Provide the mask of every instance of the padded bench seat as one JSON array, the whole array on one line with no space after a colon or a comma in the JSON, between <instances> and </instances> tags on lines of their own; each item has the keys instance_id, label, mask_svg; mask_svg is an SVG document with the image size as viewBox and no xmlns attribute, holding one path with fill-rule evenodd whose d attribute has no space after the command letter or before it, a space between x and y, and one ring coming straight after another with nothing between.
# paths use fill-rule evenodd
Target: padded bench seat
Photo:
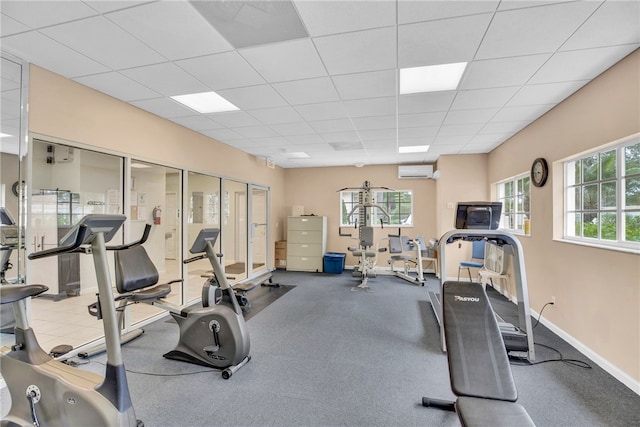
<instances>
[{"instance_id":1,"label":"padded bench seat","mask_svg":"<svg viewBox=\"0 0 640 427\"><path fill-rule=\"evenodd\" d=\"M457 414L460 421L463 426L505 426L534 427L535 425L523 406L517 403L504 401L461 396L457 400L455 404Z\"/></svg>"}]
</instances>

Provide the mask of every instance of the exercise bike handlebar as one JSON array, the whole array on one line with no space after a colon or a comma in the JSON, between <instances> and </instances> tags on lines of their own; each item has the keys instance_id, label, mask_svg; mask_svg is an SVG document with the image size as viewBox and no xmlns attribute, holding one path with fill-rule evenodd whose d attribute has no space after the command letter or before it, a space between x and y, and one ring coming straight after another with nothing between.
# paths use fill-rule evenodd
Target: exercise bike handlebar
<instances>
[{"instance_id":1,"label":"exercise bike handlebar","mask_svg":"<svg viewBox=\"0 0 640 427\"><path fill-rule=\"evenodd\" d=\"M148 239L151 229L152 225L147 223L145 226L142 237L137 241L121 245L111 246L106 247L107 250L120 250L129 249L129 248L144 244Z\"/></svg>"},{"instance_id":2,"label":"exercise bike handlebar","mask_svg":"<svg viewBox=\"0 0 640 427\"><path fill-rule=\"evenodd\" d=\"M78 229L74 242L68 245L65 245L32 253L28 255L28 260L33 260L61 254L74 252L77 249L82 245L88 230L88 227L85 225L81 225Z\"/></svg>"}]
</instances>

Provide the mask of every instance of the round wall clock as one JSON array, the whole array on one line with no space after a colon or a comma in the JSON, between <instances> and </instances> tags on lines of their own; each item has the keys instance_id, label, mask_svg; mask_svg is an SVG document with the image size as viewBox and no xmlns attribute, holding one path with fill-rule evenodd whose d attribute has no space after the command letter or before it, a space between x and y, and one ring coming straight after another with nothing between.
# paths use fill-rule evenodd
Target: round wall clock
<instances>
[{"instance_id":1,"label":"round wall clock","mask_svg":"<svg viewBox=\"0 0 640 427\"><path fill-rule=\"evenodd\" d=\"M546 183L548 176L548 164L544 158L538 158L534 160L531 169L531 180L534 186L538 187L542 187Z\"/></svg>"},{"instance_id":2,"label":"round wall clock","mask_svg":"<svg viewBox=\"0 0 640 427\"><path fill-rule=\"evenodd\" d=\"M14 182L11 188L11 190L14 195L14 196L18 197L20 193L19 193L21 188L24 189L25 185L24 181L21 182L17 181L15 182Z\"/></svg>"}]
</instances>

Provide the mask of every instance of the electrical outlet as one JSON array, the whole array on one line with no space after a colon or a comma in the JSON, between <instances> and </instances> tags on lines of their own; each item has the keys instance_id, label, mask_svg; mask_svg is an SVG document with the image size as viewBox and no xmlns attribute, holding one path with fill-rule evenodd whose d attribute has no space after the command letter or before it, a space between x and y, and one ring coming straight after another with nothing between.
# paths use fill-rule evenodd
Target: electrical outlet
<instances>
[{"instance_id":1,"label":"electrical outlet","mask_svg":"<svg viewBox=\"0 0 640 427\"><path fill-rule=\"evenodd\" d=\"M557 297L553 296L551 298L551 303L554 305L556 305L556 298Z\"/></svg>"}]
</instances>

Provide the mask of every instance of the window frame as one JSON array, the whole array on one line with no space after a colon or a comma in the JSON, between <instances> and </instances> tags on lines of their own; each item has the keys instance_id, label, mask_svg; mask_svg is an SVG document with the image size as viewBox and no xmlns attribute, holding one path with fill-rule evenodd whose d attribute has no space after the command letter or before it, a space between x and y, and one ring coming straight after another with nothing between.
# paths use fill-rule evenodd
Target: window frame
<instances>
[{"instance_id":1,"label":"window frame","mask_svg":"<svg viewBox=\"0 0 640 427\"><path fill-rule=\"evenodd\" d=\"M566 241L602 248L640 253L640 241L625 240L627 213L640 217L640 205L626 206L626 184L629 179L640 180L640 171L627 175L625 168L625 154L627 147L638 145L640 148L640 134L636 134L611 144L604 145L594 150L566 159L562 161L563 182L562 239ZM576 232L577 224L575 220L570 221L569 217L579 215L584 219L584 214L594 215L598 222L597 236L584 236L584 221L580 221L580 236ZM595 179L584 182L584 167L580 168L580 181L576 182L576 169L575 164L596 157L597 175ZM602 157L615 151L615 177L602 177ZM615 239L603 237L603 227L602 218L603 214L615 216ZM584 208L584 187L597 186L596 193L596 208ZM604 185L615 184L615 206L603 205L603 200L610 192L603 194L602 189ZM581 206L576 207L576 188L580 194L579 202Z\"/></svg>"},{"instance_id":2,"label":"window frame","mask_svg":"<svg viewBox=\"0 0 640 427\"><path fill-rule=\"evenodd\" d=\"M414 199L413 190L406 189L400 190L393 190L371 189L372 202L378 204L386 208L391 218L388 224L386 221L383 226L403 227L414 227ZM385 193L404 193L410 196L410 204L408 217L410 222L401 222L402 217L401 215L405 210L399 208L397 212L392 212L384 205L390 201L385 202L381 201L379 195ZM358 197L359 191L355 190L343 190L339 192L339 201L340 205L339 209L340 227L345 227L354 226L353 222L349 223L345 223L345 218L358 203ZM379 209L374 209L373 212L367 212L372 215L371 226L380 228L381 226L379 219L385 215L379 214ZM351 201L345 204L344 194L352 194ZM357 219L358 211L354 212L354 219ZM397 200L400 205L408 203ZM393 218L397 218L397 223L394 223Z\"/></svg>"},{"instance_id":3,"label":"window frame","mask_svg":"<svg viewBox=\"0 0 640 427\"><path fill-rule=\"evenodd\" d=\"M531 180L529 171L501 181L495 183L496 197L496 201L502 202L502 213L499 228L515 234L528 236L530 233L525 224L531 219ZM512 184L513 193L509 195L506 194L506 187L508 183ZM514 217L513 223L516 227L512 227L506 222L510 214ZM509 207L505 200L510 199L513 207L513 211L509 211ZM524 207L528 198L528 211ZM519 191L519 183L522 183L522 191ZM518 198L522 198L522 203L518 204ZM518 210L518 205L522 205L523 209ZM523 218L519 224L518 217Z\"/></svg>"}]
</instances>

